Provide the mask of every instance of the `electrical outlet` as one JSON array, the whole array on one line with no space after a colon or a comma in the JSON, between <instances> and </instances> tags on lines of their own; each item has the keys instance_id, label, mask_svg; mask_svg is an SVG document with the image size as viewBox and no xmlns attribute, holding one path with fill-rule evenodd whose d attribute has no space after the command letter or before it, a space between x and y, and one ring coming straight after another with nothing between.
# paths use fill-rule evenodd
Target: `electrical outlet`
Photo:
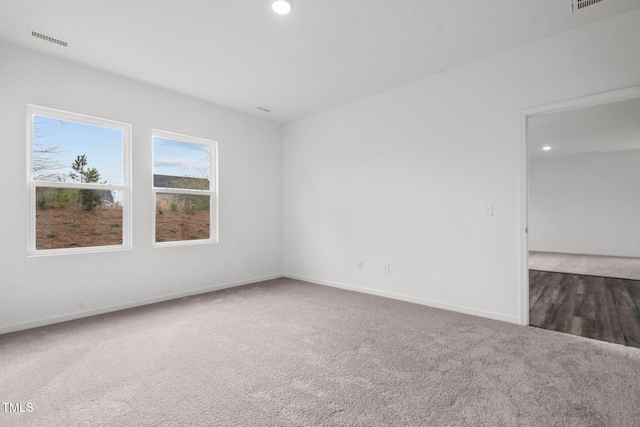
<instances>
[{"instance_id":1,"label":"electrical outlet","mask_svg":"<svg viewBox=\"0 0 640 427\"><path fill-rule=\"evenodd\" d=\"M389 274L390 272L390 268L388 263L384 263L386 264L383 264L383 268L382 270L383 274Z\"/></svg>"},{"instance_id":2,"label":"electrical outlet","mask_svg":"<svg viewBox=\"0 0 640 427\"><path fill-rule=\"evenodd\" d=\"M228 259L224 261L224 268L230 268L230 262Z\"/></svg>"},{"instance_id":3,"label":"electrical outlet","mask_svg":"<svg viewBox=\"0 0 640 427\"><path fill-rule=\"evenodd\" d=\"M488 217L492 217L493 215L493 204L484 204L483 207L483 216Z\"/></svg>"},{"instance_id":4,"label":"electrical outlet","mask_svg":"<svg viewBox=\"0 0 640 427\"><path fill-rule=\"evenodd\" d=\"M364 269L364 265L362 260L359 260L357 266L358 270L362 270Z\"/></svg>"}]
</instances>

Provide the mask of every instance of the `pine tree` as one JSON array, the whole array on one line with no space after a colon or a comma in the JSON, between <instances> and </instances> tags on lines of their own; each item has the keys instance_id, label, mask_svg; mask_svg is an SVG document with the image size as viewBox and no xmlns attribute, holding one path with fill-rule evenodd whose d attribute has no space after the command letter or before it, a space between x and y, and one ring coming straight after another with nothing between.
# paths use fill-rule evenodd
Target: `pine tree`
<instances>
[{"instance_id":1,"label":"pine tree","mask_svg":"<svg viewBox=\"0 0 640 427\"><path fill-rule=\"evenodd\" d=\"M94 183L98 182L100 178L100 174L96 168L87 168L88 162L86 155L79 155L70 167L76 172L71 172L69 175L71 179L85 183ZM84 210L93 210L101 204L101 190L83 189L79 191L79 202Z\"/></svg>"}]
</instances>

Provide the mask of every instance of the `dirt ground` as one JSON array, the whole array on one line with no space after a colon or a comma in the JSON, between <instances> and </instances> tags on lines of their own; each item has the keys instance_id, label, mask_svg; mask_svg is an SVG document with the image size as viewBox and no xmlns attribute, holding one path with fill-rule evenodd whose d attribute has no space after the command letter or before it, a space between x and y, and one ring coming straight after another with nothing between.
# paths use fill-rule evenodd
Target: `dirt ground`
<instances>
[{"instance_id":1,"label":"dirt ground","mask_svg":"<svg viewBox=\"0 0 640 427\"><path fill-rule=\"evenodd\" d=\"M51 249L118 245L122 244L123 231L122 226L122 209L99 209L92 211L87 211L70 208L36 210L36 250ZM209 238L210 228L209 223L210 219L208 211L198 211L190 213L173 212L169 211L162 214L156 214L156 242L205 239Z\"/></svg>"},{"instance_id":2,"label":"dirt ground","mask_svg":"<svg viewBox=\"0 0 640 427\"><path fill-rule=\"evenodd\" d=\"M156 242L164 242L186 240L208 239L210 231L210 216L209 211L196 211L192 213L174 212L165 210L162 214L156 213Z\"/></svg>"},{"instance_id":3,"label":"dirt ground","mask_svg":"<svg viewBox=\"0 0 640 427\"><path fill-rule=\"evenodd\" d=\"M100 209L89 211L71 208L41 209L36 210L36 250L81 247L122 245L122 209Z\"/></svg>"}]
</instances>

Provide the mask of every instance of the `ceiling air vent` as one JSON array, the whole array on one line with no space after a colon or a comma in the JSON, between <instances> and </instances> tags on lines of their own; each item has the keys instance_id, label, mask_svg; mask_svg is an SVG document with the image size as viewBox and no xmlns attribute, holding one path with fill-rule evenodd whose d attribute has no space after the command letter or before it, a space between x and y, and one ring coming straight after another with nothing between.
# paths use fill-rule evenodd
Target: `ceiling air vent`
<instances>
[{"instance_id":1,"label":"ceiling air vent","mask_svg":"<svg viewBox=\"0 0 640 427\"><path fill-rule=\"evenodd\" d=\"M572 13L576 13L576 12L589 6L591 6L597 3L604 1L605 0L571 0L572 2Z\"/></svg>"},{"instance_id":2,"label":"ceiling air vent","mask_svg":"<svg viewBox=\"0 0 640 427\"><path fill-rule=\"evenodd\" d=\"M31 31L31 35L46 41L60 45L64 47L67 47L68 43L64 41L55 38L39 33L35 31Z\"/></svg>"}]
</instances>

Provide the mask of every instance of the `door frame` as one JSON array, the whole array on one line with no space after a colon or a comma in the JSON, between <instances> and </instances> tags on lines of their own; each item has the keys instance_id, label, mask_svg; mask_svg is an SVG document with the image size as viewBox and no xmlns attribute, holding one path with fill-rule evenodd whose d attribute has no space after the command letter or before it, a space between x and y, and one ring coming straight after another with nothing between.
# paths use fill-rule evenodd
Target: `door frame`
<instances>
[{"instance_id":1,"label":"door frame","mask_svg":"<svg viewBox=\"0 0 640 427\"><path fill-rule=\"evenodd\" d=\"M520 312L519 321L521 325L529 325L529 270L528 265L529 261L528 234L528 201L529 167L527 135L528 118L590 106L636 98L640 98L640 85L628 87L567 100L521 110L520 115L520 151L519 155L520 183L520 201L521 213L519 221L520 259Z\"/></svg>"}]
</instances>

